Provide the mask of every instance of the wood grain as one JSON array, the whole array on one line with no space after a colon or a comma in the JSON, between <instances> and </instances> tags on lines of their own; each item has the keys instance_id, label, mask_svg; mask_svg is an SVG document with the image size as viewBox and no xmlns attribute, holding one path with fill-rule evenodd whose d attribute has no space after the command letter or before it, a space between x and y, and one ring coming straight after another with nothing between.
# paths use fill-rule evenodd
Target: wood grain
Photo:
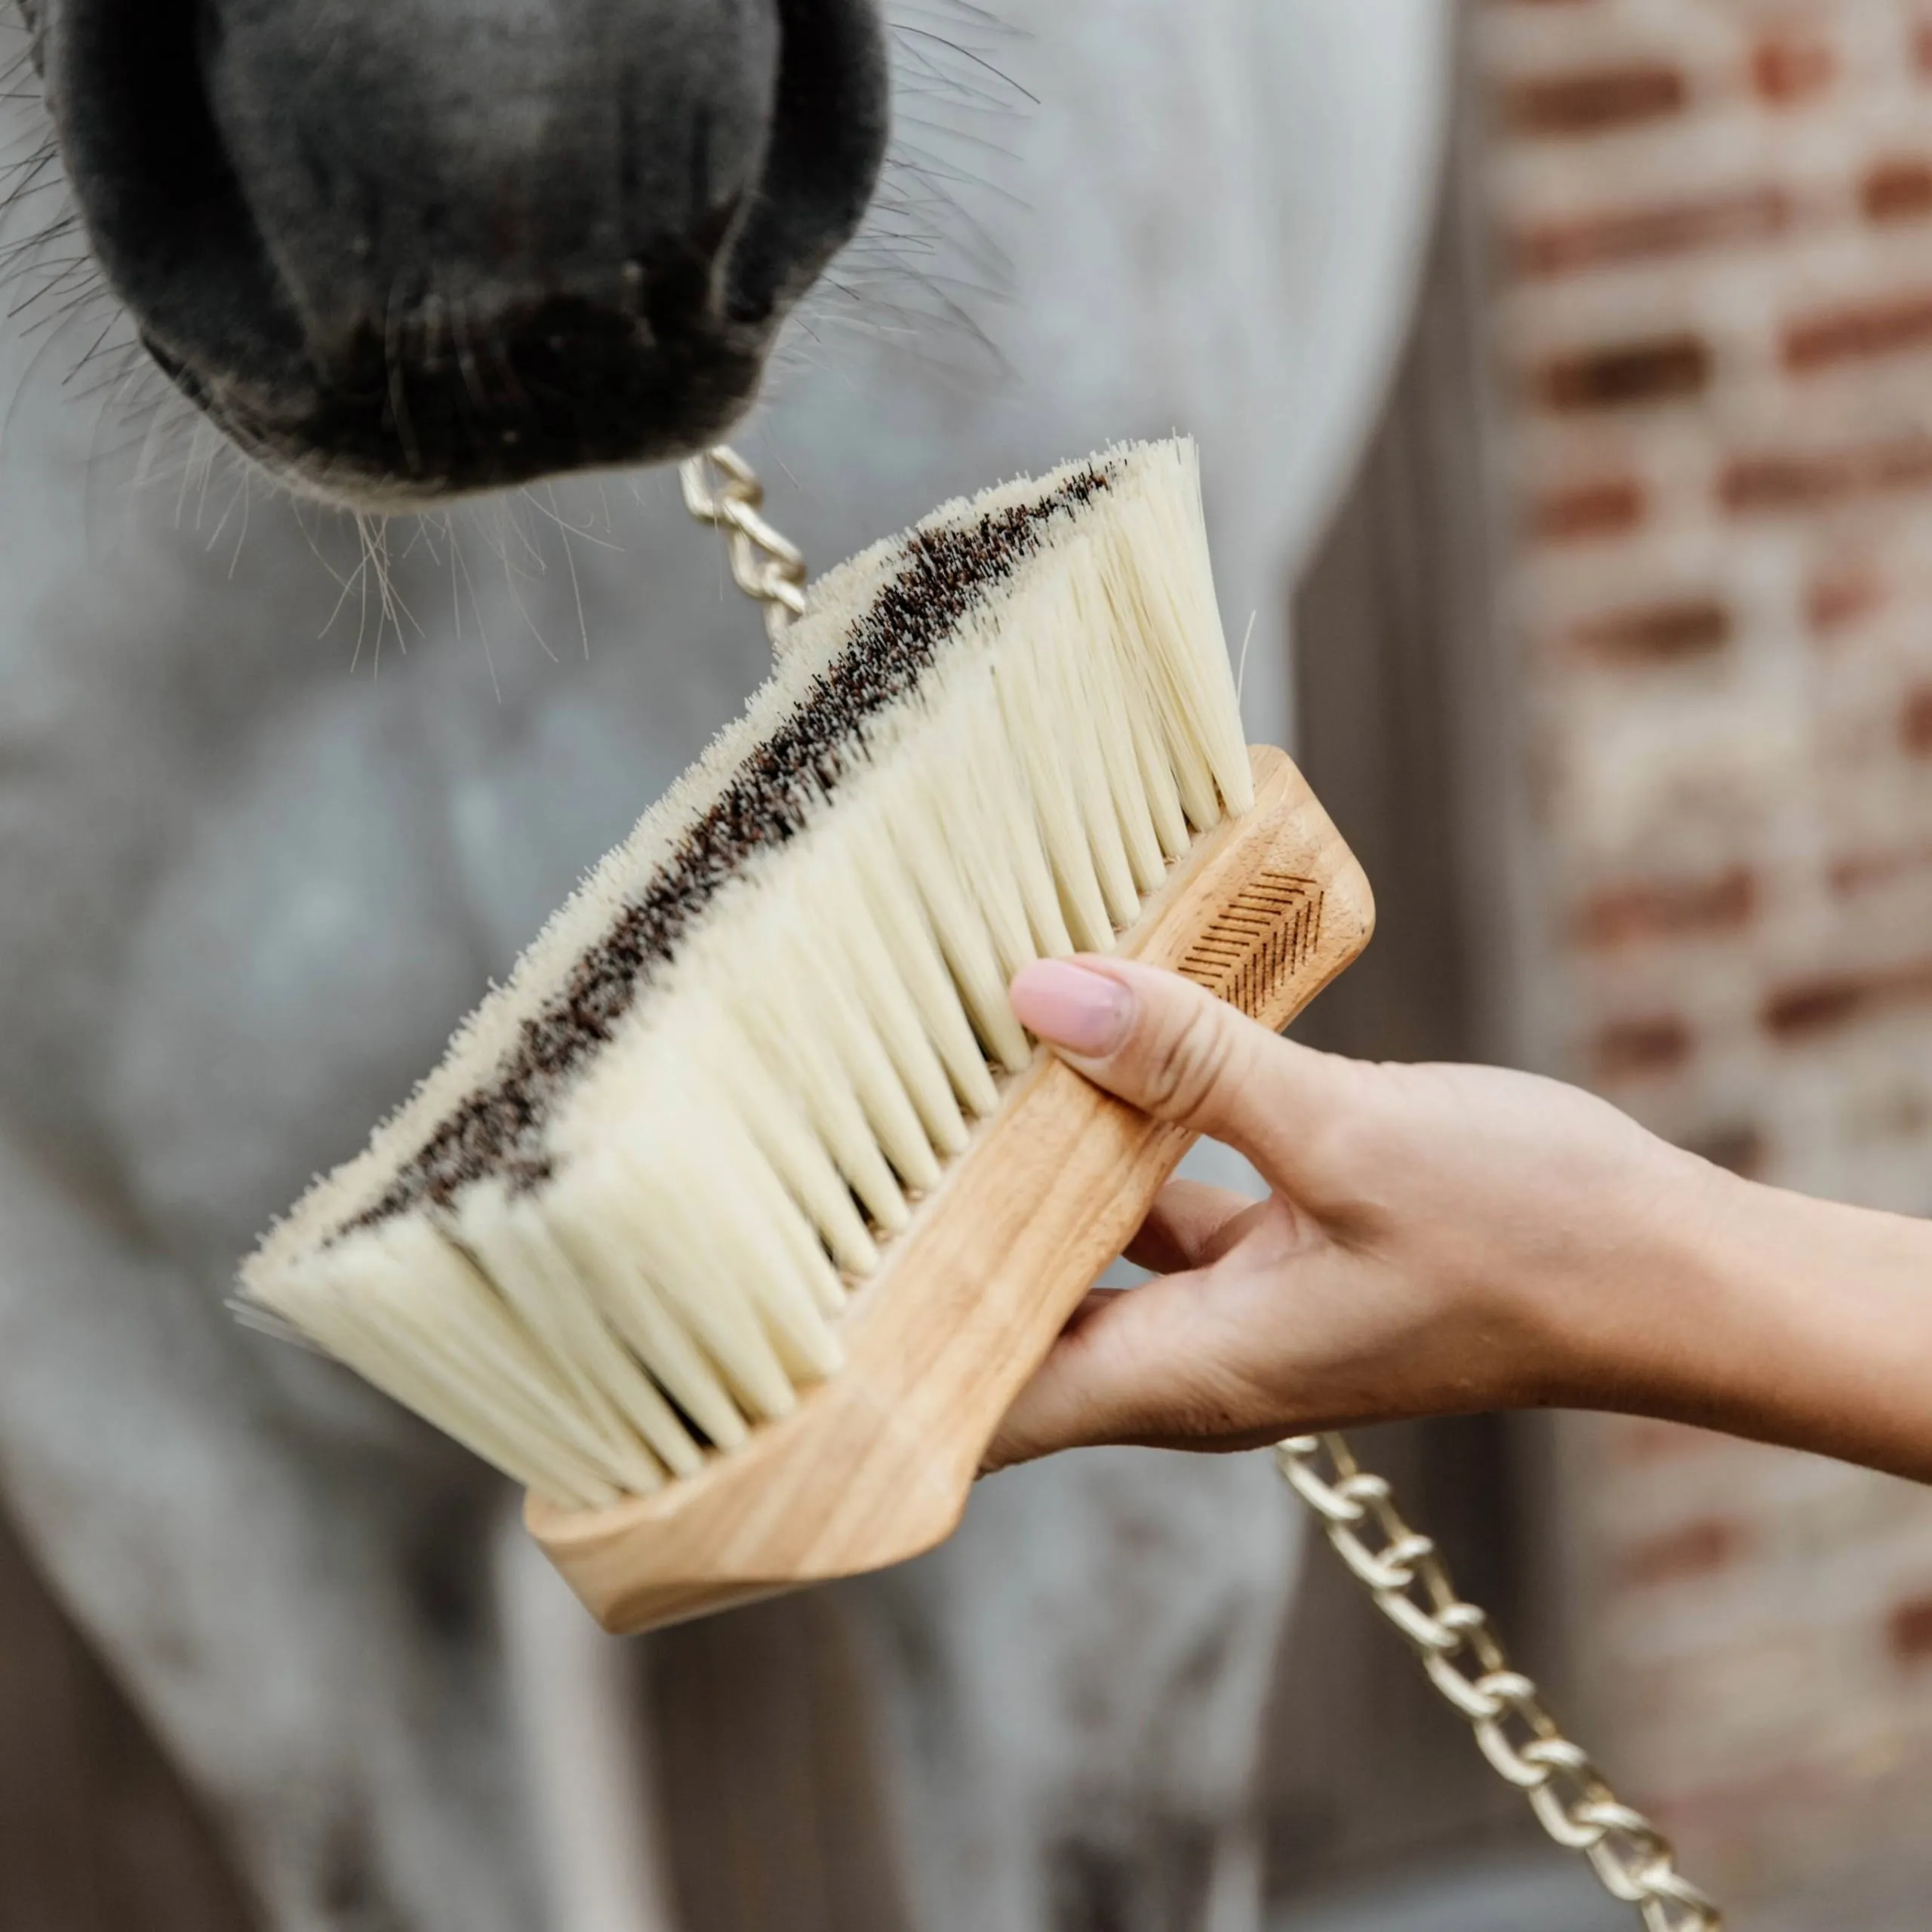
<instances>
[{"instance_id":1,"label":"wood grain","mask_svg":"<svg viewBox=\"0 0 1932 1932\"><path fill-rule=\"evenodd\" d=\"M1042 1051L856 1295L844 1321L847 1362L786 1418L657 1494L598 1511L567 1512L530 1498L526 1524L577 1594L608 1629L633 1632L816 1580L881 1567L931 1548L956 1527L991 1432L1093 1281L1119 1251L1195 1137L1140 1115ZM1122 953L1187 972L1278 1029L1358 955L1373 928L1373 903L1365 877L1286 754L1257 749L1255 807L1200 839L1121 943Z\"/></svg>"}]
</instances>

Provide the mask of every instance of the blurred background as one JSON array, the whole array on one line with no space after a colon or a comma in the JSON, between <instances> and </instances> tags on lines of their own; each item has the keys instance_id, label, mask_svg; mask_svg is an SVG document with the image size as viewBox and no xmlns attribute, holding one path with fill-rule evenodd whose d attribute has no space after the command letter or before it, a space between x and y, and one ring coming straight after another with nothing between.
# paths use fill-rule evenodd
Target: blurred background
<instances>
[{"instance_id":1,"label":"blurred background","mask_svg":"<svg viewBox=\"0 0 1932 1932\"><path fill-rule=\"evenodd\" d=\"M1237 458L1240 395L1217 443L1180 383L1146 405L1204 436L1212 509L1247 491L1226 605L1232 631L1259 600L1250 718L1291 742L1376 884L1383 923L1372 952L1303 1023L1321 1043L1383 1057L1489 1057L1581 1080L1672 1138L1767 1181L1921 1214L1932 1211L1932 14L1911 0L1490 0L1439 9L1356 0L1346 31L1327 0L1252 0L1312 26L1300 58L1350 42L1361 149L1284 136L1261 103L1217 151L1237 168L1251 143L1248 205L1215 245L1300 263L1271 337L1265 278L1230 266L1278 377L1266 441ZM1361 1441L1618 1783L1680 1839L1685 1868L1762 1932L1921 1932L1932 1919L1932 1495L1908 1484L1672 1426L1572 1416L1494 1418L1367 1432ZM637 1759L597 1797L635 1837L629 1892L577 1892L573 1932L945 1932L899 1804L892 1689L863 1601L844 1589L740 1612L626 1647L607 1674ZM1549 1849L1350 1584L1318 1549L1283 1572L1248 1794L1266 1925L1314 1932L1594 1932L1635 1923ZM66 1613L21 1540L0 1537L0 1927L50 1932L277 1932L235 1850L232 1820L180 1772L135 1672ZM1183 1841L1050 1889L1039 1932L1248 1932L1193 1881ZM849 378L793 380L752 445L783 466L778 520L848 548L836 485L791 466ZM958 389L915 370L872 497L916 515L934 465L904 453L958 433ZM1005 101L1053 146L1076 66L1052 61L1053 27L1010 7L1032 38L986 51L1037 99ZM257 537L227 593L202 531L183 541L201 595L259 597L300 546ZM1126 89L1149 86L1143 7L1081 43ZM1133 127L1183 182L1198 158L1186 108L1151 100ZM535 906L635 808L617 795L529 880ZM1032 317L1040 354L1106 361L1078 308ZM683 706L695 742L756 669L743 652ZM1335 249L1367 184L1383 219L1370 261ZM551 1745L553 1818L584 1767L568 1736ZM1152 291L1174 264L1152 244L1121 272ZM349 1900L328 1927L389 1927ZM1315 449L1283 452L1301 411ZM1337 306L1303 297L1331 271Z\"/></svg>"}]
</instances>

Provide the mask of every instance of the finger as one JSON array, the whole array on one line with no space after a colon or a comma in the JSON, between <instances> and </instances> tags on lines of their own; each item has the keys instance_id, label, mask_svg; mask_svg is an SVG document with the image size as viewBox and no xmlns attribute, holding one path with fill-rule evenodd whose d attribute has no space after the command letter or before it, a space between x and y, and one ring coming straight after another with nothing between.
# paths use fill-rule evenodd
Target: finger
<instances>
[{"instance_id":1,"label":"finger","mask_svg":"<svg viewBox=\"0 0 1932 1932\"><path fill-rule=\"evenodd\" d=\"M1201 1267L1225 1251L1231 1226L1257 1203L1239 1194L1188 1180L1171 1181L1158 1195L1146 1219L1124 1253L1128 1261L1161 1274Z\"/></svg>"},{"instance_id":2,"label":"finger","mask_svg":"<svg viewBox=\"0 0 1932 1932\"><path fill-rule=\"evenodd\" d=\"M1004 1418L982 1464L989 1471L1072 1447L1124 1441L1208 1446L1269 1438L1282 1432L1269 1398L1251 1380L1254 1318L1237 1286L1204 1271L1168 1275L1128 1291L1090 1298Z\"/></svg>"},{"instance_id":3,"label":"finger","mask_svg":"<svg viewBox=\"0 0 1932 1932\"><path fill-rule=\"evenodd\" d=\"M1087 1077L1159 1120L1176 1122L1235 1146L1273 1182L1292 1180L1297 1128L1343 1103L1353 1063L1284 1040L1179 975L1133 961L1085 955L1029 964L1012 981L1012 1004L1022 1022Z\"/></svg>"}]
</instances>

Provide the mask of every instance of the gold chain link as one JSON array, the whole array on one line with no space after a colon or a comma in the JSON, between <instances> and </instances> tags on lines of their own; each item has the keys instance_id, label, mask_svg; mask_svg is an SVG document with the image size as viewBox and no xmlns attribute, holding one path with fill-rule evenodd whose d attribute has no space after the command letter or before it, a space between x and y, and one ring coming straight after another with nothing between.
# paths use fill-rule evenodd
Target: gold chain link
<instances>
[{"instance_id":1,"label":"gold chain link","mask_svg":"<svg viewBox=\"0 0 1932 1932\"><path fill-rule=\"evenodd\" d=\"M790 622L804 609L805 561L801 551L769 524L761 515L764 488L752 466L730 448L720 444L680 463L679 477L685 508L693 517L727 532L730 564L734 582L741 590L763 605L767 635L775 651L780 647Z\"/></svg>"},{"instance_id":2,"label":"gold chain link","mask_svg":"<svg viewBox=\"0 0 1932 1932\"><path fill-rule=\"evenodd\" d=\"M1470 1724L1484 1757L1505 1780L1523 1792L1537 1820L1556 1843L1586 1856L1607 1891L1638 1908L1646 1932L1721 1932L1722 1917L1715 1903L1677 1870L1673 1847L1644 1814L1619 1801L1587 1754L1563 1736L1533 1681L1514 1669L1483 1611L1460 1599L1433 1541L1411 1528L1395 1508L1386 1481L1362 1469L1343 1437L1333 1434L1289 1438L1275 1448L1279 1472L1317 1517L1331 1545L1387 1619L1415 1650L1435 1687Z\"/></svg>"},{"instance_id":3,"label":"gold chain link","mask_svg":"<svg viewBox=\"0 0 1932 1932\"><path fill-rule=\"evenodd\" d=\"M1470 1724L1482 1753L1502 1778L1522 1792L1537 1820L1557 1844L1586 1856L1610 1894L1638 1908L1646 1932L1722 1932L1722 1916L1713 1901L1676 1870L1674 1849L1647 1817L1619 1800L1586 1752L1563 1736L1531 1679L1514 1669L1482 1610L1460 1600L1432 1540L1411 1529L1395 1506L1386 1480L1363 1470L1339 1434L1289 1438L1274 1451L1279 1472L1319 1520L1328 1541L1386 1617L1417 1652L1426 1674L1441 1695ZM680 465L684 503L693 517L727 531L734 581L764 606L767 633L775 650L804 604L804 555L762 517L763 487L751 466L731 448L719 445ZM1371 1526L1381 1544L1372 1549L1361 1532Z\"/></svg>"}]
</instances>

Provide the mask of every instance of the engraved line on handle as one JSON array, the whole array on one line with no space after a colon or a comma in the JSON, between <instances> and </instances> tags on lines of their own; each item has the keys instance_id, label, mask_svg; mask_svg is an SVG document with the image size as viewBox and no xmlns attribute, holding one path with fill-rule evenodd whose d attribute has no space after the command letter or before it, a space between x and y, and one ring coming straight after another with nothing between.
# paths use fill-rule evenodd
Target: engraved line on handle
<instances>
[{"instance_id":1,"label":"engraved line on handle","mask_svg":"<svg viewBox=\"0 0 1932 1932\"><path fill-rule=\"evenodd\" d=\"M1212 920L1192 944L1178 965L1180 973L1252 1017L1257 1017L1318 943L1323 892L1312 879L1266 869L1257 873Z\"/></svg>"}]
</instances>

